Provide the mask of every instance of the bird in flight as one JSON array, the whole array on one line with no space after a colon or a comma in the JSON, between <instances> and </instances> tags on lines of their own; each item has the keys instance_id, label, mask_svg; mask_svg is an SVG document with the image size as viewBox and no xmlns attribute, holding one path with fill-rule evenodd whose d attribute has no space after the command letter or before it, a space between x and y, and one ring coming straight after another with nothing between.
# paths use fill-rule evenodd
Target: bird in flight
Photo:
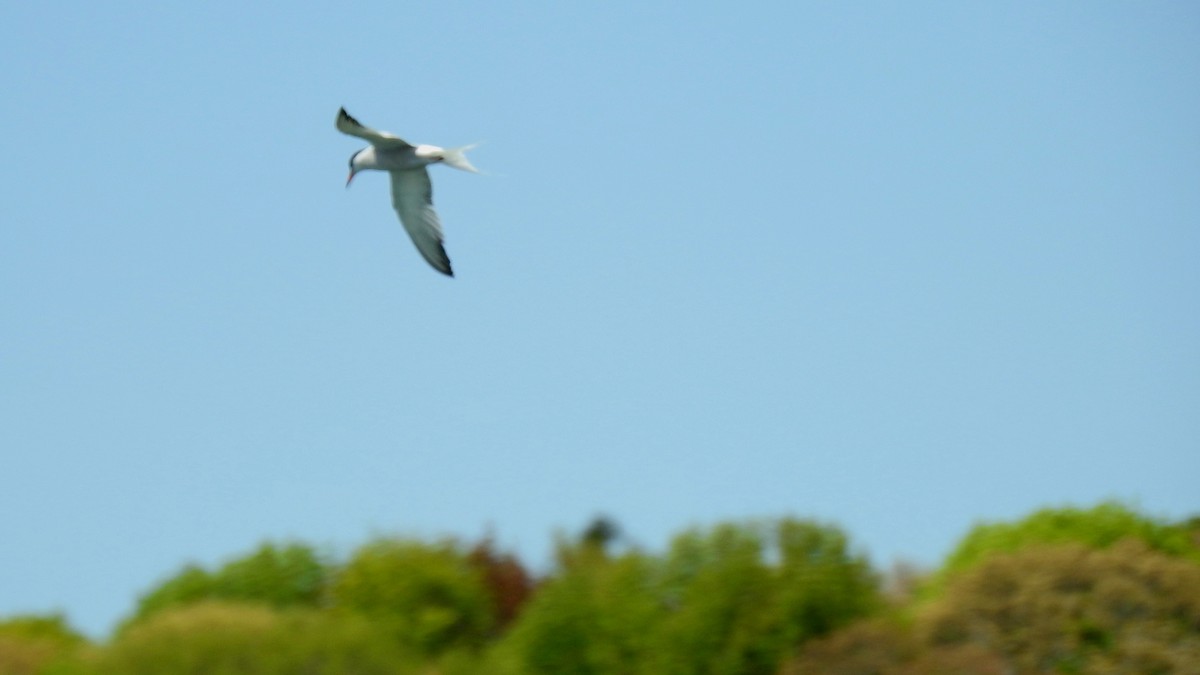
<instances>
[{"instance_id":1,"label":"bird in flight","mask_svg":"<svg viewBox=\"0 0 1200 675\"><path fill-rule=\"evenodd\" d=\"M336 119L336 128L343 133L366 140L371 145L354 153L349 160L350 173L346 183L347 187L359 171L372 169L386 171L390 174L393 205L403 225L420 253L431 266L447 276L453 276L451 265L443 245L443 234L439 218L433 207L431 182L426 167L431 164L440 163L462 170L479 173L470 163L464 153L475 145L447 149L430 145L413 145L392 134L375 130L361 124L341 108Z\"/></svg>"}]
</instances>

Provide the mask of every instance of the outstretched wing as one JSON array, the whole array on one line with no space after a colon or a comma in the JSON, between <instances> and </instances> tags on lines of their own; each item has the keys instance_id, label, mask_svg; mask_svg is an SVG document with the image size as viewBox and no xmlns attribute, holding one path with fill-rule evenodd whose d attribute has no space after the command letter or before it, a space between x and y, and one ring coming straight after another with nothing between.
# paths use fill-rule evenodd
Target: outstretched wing
<instances>
[{"instance_id":1,"label":"outstretched wing","mask_svg":"<svg viewBox=\"0 0 1200 675\"><path fill-rule=\"evenodd\" d=\"M343 133L363 139L376 146L397 147L413 147L409 143L392 134L375 130L363 125L347 113L344 108L340 108L336 122L336 128Z\"/></svg>"},{"instance_id":2,"label":"outstretched wing","mask_svg":"<svg viewBox=\"0 0 1200 675\"><path fill-rule=\"evenodd\" d=\"M449 276L453 276L450 261L443 246L443 236L439 218L433 208L432 199L432 188L428 172L423 168L408 170L390 171L393 204L403 225L420 253L435 269Z\"/></svg>"}]
</instances>

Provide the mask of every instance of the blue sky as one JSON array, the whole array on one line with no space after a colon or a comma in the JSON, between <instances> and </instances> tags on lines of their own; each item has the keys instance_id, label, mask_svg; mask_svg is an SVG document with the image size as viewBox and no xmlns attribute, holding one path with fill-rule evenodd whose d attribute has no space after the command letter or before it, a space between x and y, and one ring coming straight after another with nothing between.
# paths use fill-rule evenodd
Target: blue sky
<instances>
[{"instance_id":1,"label":"blue sky","mask_svg":"<svg viewBox=\"0 0 1200 675\"><path fill-rule=\"evenodd\" d=\"M635 541L654 550L687 525L787 513L839 522L881 567L898 558L934 565L975 520L1013 518L1043 506L1122 498L1159 517L1180 518L1200 510L1200 12L1194 3L466 3L176 4L8 3L0 11L4 145L0 218L0 614L61 610L89 633L103 635L145 589L190 561L212 565L270 539L298 538L343 552L379 533L476 538L492 526L500 542L544 569L555 530L578 530L597 512L613 516ZM362 144L332 128L339 105L368 125L445 147L486 140L471 156L487 175L431 170L456 279L439 276L421 260L395 218L383 174L363 174L345 191L346 160Z\"/></svg>"}]
</instances>

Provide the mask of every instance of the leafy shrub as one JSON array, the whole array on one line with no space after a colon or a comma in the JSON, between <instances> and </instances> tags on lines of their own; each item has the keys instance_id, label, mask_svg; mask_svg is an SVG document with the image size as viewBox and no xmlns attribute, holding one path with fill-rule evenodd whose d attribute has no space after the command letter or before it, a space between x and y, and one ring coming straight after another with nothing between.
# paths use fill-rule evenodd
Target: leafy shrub
<instances>
[{"instance_id":1,"label":"leafy shrub","mask_svg":"<svg viewBox=\"0 0 1200 675\"><path fill-rule=\"evenodd\" d=\"M709 530L693 530L676 537L666 558L663 573L664 598L671 610L662 627L660 643L655 651L657 672L744 675L774 673L782 660L804 641L826 633L874 610L879 604L876 577L865 558L850 553L845 535L839 529L809 521L785 519L773 522L742 524L721 524Z\"/></svg>"},{"instance_id":2,"label":"leafy shrub","mask_svg":"<svg viewBox=\"0 0 1200 675\"><path fill-rule=\"evenodd\" d=\"M454 648L477 648L482 646L493 626L492 602L479 569L470 562L468 556L451 543L433 544L395 539L379 539L358 549L336 578L330 589L331 602L335 608L361 613L389 627L400 642L428 655L437 655Z\"/></svg>"},{"instance_id":3,"label":"leafy shrub","mask_svg":"<svg viewBox=\"0 0 1200 675\"><path fill-rule=\"evenodd\" d=\"M28 615L11 617L0 622L0 673L7 675L35 675L72 660L87 643L84 637L70 627L63 616L56 615Z\"/></svg>"},{"instance_id":4,"label":"leafy shrub","mask_svg":"<svg viewBox=\"0 0 1200 675\"><path fill-rule=\"evenodd\" d=\"M848 553L845 536L834 527L787 519L770 523L722 524L707 530L695 529L677 537L663 558L632 552L615 557L586 539L558 553L563 568L540 588L510 636L526 671L533 673L696 673L751 675L773 672L799 642L827 632L871 611L877 604L876 578L863 558Z\"/></svg>"},{"instance_id":5,"label":"leafy shrub","mask_svg":"<svg viewBox=\"0 0 1200 675\"><path fill-rule=\"evenodd\" d=\"M925 609L918 620L926 643L934 647L972 645L1002 656L1011 672L1019 674L1055 672L1082 673L1196 674L1200 658L1200 566L1188 560L1166 555L1133 537L1106 549L1094 549L1077 543L1029 548L1016 553L992 556L955 578L937 601Z\"/></svg>"},{"instance_id":6,"label":"leafy shrub","mask_svg":"<svg viewBox=\"0 0 1200 675\"><path fill-rule=\"evenodd\" d=\"M1116 502L1105 502L1089 509L1067 508L1042 509L1015 523L977 524L946 559L940 575L942 579L969 568L994 553L1010 553L1033 545L1075 542L1093 548L1105 548L1127 538L1136 538L1152 549L1170 555L1186 557L1200 563L1200 550L1186 526L1169 524L1144 516Z\"/></svg>"},{"instance_id":7,"label":"leafy shrub","mask_svg":"<svg viewBox=\"0 0 1200 675\"><path fill-rule=\"evenodd\" d=\"M654 590L655 562L639 553L628 553L614 559L587 545L572 555L570 566L541 586L508 637L525 672L536 674L572 673L582 675L635 672L636 665L646 661L650 653L654 628L664 614Z\"/></svg>"},{"instance_id":8,"label":"leafy shrub","mask_svg":"<svg viewBox=\"0 0 1200 675\"><path fill-rule=\"evenodd\" d=\"M140 598L133 618L127 624L143 620L163 610L205 600L263 603L272 607L317 607L324 593L328 574L327 567L312 547L297 543L282 545L264 543L253 553L230 561L213 573L191 564Z\"/></svg>"},{"instance_id":9,"label":"leafy shrub","mask_svg":"<svg viewBox=\"0 0 1200 675\"><path fill-rule=\"evenodd\" d=\"M304 675L405 675L416 671L414 657L403 652L389 634L359 616L305 609L276 610L262 605L243 605L206 601L163 611L130 627L102 653L95 670L100 675Z\"/></svg>"},{"instance_id":10,"label":"leafy shrub","mask_svg":"<svg viewBox=\"0 0 1200 675\"><path fill-rule=\"evenodd\" d=\"M927 675L933 673L940 675L1008 675L1003 660L998 656L976 645L949 645L930 648L920 642L909 627L893 619L867 619L804 645L799 654L780 671L780 675Z\"/></svg>"}]
</instances>

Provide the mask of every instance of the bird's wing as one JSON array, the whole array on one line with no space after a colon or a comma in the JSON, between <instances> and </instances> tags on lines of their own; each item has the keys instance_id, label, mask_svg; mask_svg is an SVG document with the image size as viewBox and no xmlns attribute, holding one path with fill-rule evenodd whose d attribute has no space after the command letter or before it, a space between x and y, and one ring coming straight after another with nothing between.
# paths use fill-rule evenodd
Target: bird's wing
<instances>
[{"instance_id":1,"label":"bird's wing","mask_svg":"<svg viewBox=\"0 0 1200 675\"><path fill-rule=\"evenodd\" d=\"M453 276L450 261L443 246L443 236L439 218L432 206L432 188L428 172L423 168L408 170L390 171L393 204L403 225L420 253L435 269L449 276Z\"/></svg>"},{"instance_id":2,"label":"bird's wing","mask_svg":"<svg viewBox=\"0 0 1200 675\"><path fill-rule=\"evenodd\" d=\"M347 113L344 108L340 108L336 122L336 128L343 133L363 139L374 145L392 147L413 147L409 143L392 134L375 130L363 125Z\"/></svg>"}]
</instances>

